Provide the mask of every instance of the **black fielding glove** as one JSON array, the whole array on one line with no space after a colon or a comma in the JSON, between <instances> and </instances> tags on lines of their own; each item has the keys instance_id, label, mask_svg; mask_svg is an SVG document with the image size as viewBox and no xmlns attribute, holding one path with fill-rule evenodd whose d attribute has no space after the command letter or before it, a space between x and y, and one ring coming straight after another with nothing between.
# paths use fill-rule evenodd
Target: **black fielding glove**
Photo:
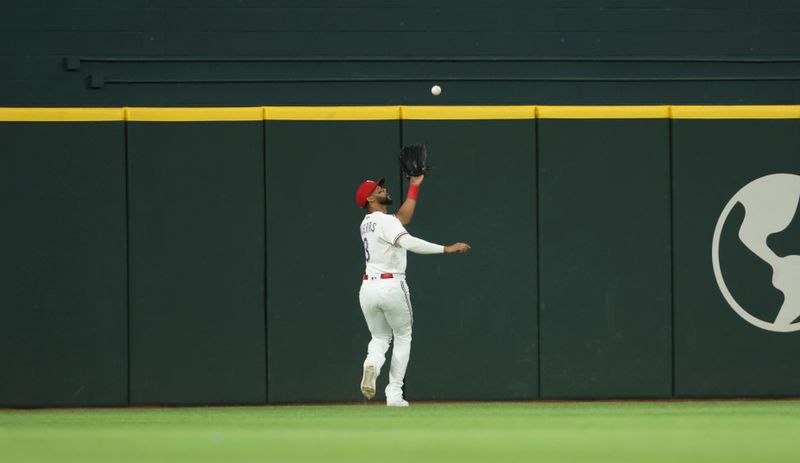
<instances>
[{"instance_id":1,"label":"black fielding glove","mask_svg":"<svg viewBox=\"0 0 800 463\"><path fill-rule=\"evenodd\" d=\"M401 168L407 177L415 177L428 173L429 168L427 164L427 150L425 145L409 145L402 148L399 157Z\"/></svg>"}]
</instances>

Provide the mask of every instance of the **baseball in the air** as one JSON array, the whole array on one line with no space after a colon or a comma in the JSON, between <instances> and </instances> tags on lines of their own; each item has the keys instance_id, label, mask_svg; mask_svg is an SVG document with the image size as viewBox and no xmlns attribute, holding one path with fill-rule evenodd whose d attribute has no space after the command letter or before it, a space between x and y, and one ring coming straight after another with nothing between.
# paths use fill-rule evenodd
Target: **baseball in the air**
<instances>
[{"instance_id":1,"label":"baseball in the air","mask_svg":"<svg viewBox=\"0 0 800 463\"><path fill-rule=\"evenodd\" d=\"M431 91L432 95L436 96L440 95L442 90L440 86L436 85L434 85L431 89Z\"/></svg>"}]
</instances>

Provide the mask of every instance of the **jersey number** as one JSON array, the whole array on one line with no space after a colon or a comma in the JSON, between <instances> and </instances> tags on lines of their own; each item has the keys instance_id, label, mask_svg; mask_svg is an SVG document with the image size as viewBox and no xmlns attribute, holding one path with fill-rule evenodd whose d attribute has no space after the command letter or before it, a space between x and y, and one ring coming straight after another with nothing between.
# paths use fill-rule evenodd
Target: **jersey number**
<instances>
[{"instance_id":1,"label":"jersey number","mask_svg":"<svg viewBox=\"0 0 800 463\"><path fill-rule=\"evenodd\" d=\"M368 246L368 242L367 238L364 238L363 240L364 244L365 256L367 262L369 262L370 258L370 255Z\"/></svg>"}]
</instances>

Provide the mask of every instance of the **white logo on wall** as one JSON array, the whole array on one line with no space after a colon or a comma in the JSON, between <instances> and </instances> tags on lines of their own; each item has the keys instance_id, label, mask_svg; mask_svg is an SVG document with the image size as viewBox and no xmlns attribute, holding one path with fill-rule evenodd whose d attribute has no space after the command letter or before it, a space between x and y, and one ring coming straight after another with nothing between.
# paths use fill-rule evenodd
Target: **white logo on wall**
<instances>
[{"instance_id":1,"label":"white logo on wall","mask_svg":"<svg viewBox=\"0 0 800 463\"><path fill-rule=\"evenodd\" d=\"M715 277L723 296L736 313L751 324L763 329L776 332L790 332L800 330L800 321L796 321L800 315L800 255L777 256L767 245L767 239L770 235L783 231L791 224L800 201L800 176L791 174L772 174L757 179L744 186L732 197L723 210L717 222L712 241L712 260ZM725 283L720 266L719 248L722 229L731 211L737 203L741 203L745 210L745 216L738 232L738 237L741 243L772 268L772 285L784 295L784 301L775 319L771 322L762 320L752 315L735 300Z\"/></svg>"}]
</instances>

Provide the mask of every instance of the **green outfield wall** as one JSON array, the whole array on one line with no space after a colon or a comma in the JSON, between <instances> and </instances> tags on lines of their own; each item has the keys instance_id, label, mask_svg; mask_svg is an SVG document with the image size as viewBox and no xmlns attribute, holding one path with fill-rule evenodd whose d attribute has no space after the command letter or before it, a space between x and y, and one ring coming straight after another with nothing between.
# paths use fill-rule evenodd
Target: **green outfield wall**
<instances>
[{"instance_id":1,"label":"green outfield wall","mask_svg":"<svg viewBox=\"0 0 800 463\"><path fill-rule=\"evenodd\" d=\"M800 106L460 106L270 107L232 108L0 108L0 203L3 216L0 238L0 406L23 407L359 402L361 366L369 337L357 300L364 262L357 228L364 213L354 204L354 189L364 179L384 176L395 199L403 198L407 188L395 157L403 144L426 143L433 169L424 182L410 233L436 243L468 242L473 250L465 255L409 256L408 279L414 311L414 337L405 393L409 400L475 400L783 397L800 395L800 322L800 170Z\"/></svg>"},{"instance_id":2,"label":"green outfield wall","mask_svg":"<svg viewBox=\"0 0 800 463\"><path fill-rule=\"evenodd\" d=\"M0 172L0 201L3 217L1 226L0 293L0 401L3 405L30 406L124 405L128 403L128 324L125 123L121 121L41 123L0 122L2 157Z\"/></svg>"},{"instance_id":3,"label":"green outfield wall","mask_svg":"<svg viewBox=\"0 0 800 463\"><path fill-rule=\"evenodd\" d=\"M166 403L170 404L263 403L266 397L265 313L264 309L265 227L263 148L263 121L194 122L180 123L132 121L127 126L129 256L130 400L132 404Z\"/></svg>"},{"instance_id":4,"label":"green outfield wall","mask_svg":"<svg viewBox=\"0 0 800 463\"><path fill-rule=\"evenodd\" d=\"M671 390L671 344L669 119L544 119L539 121L540 253L540 309L541 382L543 398L669 397Z\"/></svg>"}]
</instances>

